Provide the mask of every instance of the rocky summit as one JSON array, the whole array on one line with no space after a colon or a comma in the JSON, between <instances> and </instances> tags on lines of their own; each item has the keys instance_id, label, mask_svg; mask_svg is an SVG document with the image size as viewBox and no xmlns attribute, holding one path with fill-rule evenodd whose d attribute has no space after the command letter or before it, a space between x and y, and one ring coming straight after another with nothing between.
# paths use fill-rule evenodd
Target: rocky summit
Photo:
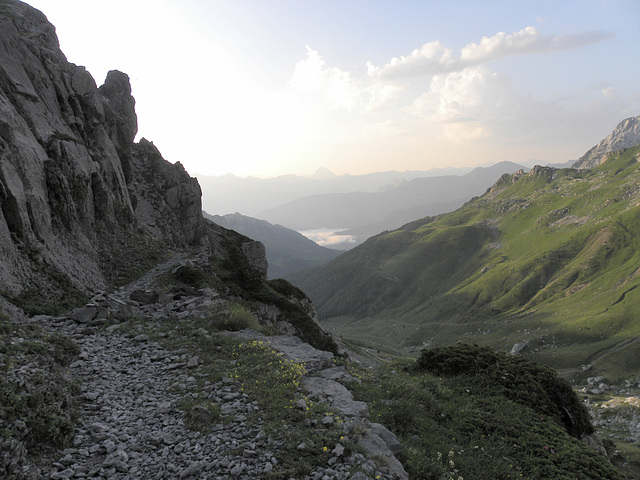
<instances>
[{"instance_id":1,"label":"rocky summit","mask_svg":"<svg viewBox=\"0 0 640 480\"><path fill-rule=\"evenodd\" d=\"M589 150L581 157L576 162L573 167L580 170L592 168L601 164L607 159L609 154L623 150L640 144L640 116L625 119L617 125L611 134Z\"/></svg>"}]
</instances>

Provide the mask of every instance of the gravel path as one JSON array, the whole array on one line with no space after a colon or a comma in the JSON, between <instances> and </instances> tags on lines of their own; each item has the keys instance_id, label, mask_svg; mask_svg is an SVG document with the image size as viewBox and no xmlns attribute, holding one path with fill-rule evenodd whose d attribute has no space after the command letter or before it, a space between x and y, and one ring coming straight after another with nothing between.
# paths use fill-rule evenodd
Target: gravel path
<instances>
[{"instance_id":1,"label":"gravel path","mask_svg":"<svg viewBox=\"0 0 640 480\"><path fill-rule=\"evenodd\" d=\"M269 448L267 436L258 424L247 424L245 413L259 409L230 384L208 385L205 390L212 400L223 404L225 414L233 416L232 422L216 422L211 433L204 435L187 429L184 424L184 413L176 406L185 394L170 391L187 392L195 388L197 372L192 373L187 367L190 359L184 354L168 352L142 335L131 338L121 334L86 334L73 322L67 322L60 330L73 338L81 348L81 359L70 365L69 373L81 380L83 393L82 424L76 431L73 448L63 451L64 455L56 465L58 471L51 475L51 479L70 478L120 479L230 478L251 479L271 470L276 462Z\"/></svg>"},{"instance_id":2,"label":"gravel path","mask_svg":"<svg viewBox=\"0 0 640 480\"><path fill-rule=\"evenodd\" d=\"M149 288L151 277L180 265L184 258L175 257L149 276L111 295L99 295L89 304L65 317L39 319L46 329L70 336L80 346L80 357L68 367L68 374L80 382L83 401L72 447L63 451L46 479L251 479L268 477L278 469L277 451L288 439L263 427L258 402L251 402L232 379L225 378L214 384L204 381L198 358L186 350L168 351L140 330L122 330L119 324L104 328L104 312L119 308L148 319L151 325L172 310L177 317L187 313L191 315L217 301L217 295L181 299L167 304L137 305L127 298L132 290ZM292 360L306 363L309 373L304 382L309 397L330 405L339 413L359 423L362 432L361 445L368 454L354 453L346 456L341 445L336 445L330 463L299 479L328 480L407 479L406 473L391 452L390 446L398 447L397 440L385 427L368 422L366 404L354 401L349 391L336 380L344 380L348 373L337 371L331 361L332 353L319 351L293 336L264 337L251 330L238 336L239 341L260 338ZM197 395L220 408L222 418L212 422L207 408L197 406L187 414L180 402ZM203 421L212 424L210 433L201 433L185 427L185 415L192 415L195 422Z\"/></svg>"}]
</instances>

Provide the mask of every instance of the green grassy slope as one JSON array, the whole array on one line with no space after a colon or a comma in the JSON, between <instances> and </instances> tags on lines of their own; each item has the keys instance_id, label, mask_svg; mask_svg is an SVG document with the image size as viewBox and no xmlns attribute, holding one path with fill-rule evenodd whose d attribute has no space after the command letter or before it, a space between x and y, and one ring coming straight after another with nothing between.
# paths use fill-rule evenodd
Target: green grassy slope
<instances>
[{"instance_id":1,"label":"green grassy slope","mask_svg":"<svg viewBox=\"0 0 640 480\"><path fill-rule=\"evenodd\" d=\"M593 364L594 369L616 378L640 371L640 342L636 342L640 328L640 248L640 146L615 155L598 167L588 171L536 167L527 174L504 176L490 191L454 212L413 222L397 230L382 233L326 265L292 279L315 301L321 317L334 332L357 339L363 344L380 348L451 344L462 339L508 350L515 342L529 341L527 353L559 369L574 369L584 364Z\"/></svg>"}]
</instances>

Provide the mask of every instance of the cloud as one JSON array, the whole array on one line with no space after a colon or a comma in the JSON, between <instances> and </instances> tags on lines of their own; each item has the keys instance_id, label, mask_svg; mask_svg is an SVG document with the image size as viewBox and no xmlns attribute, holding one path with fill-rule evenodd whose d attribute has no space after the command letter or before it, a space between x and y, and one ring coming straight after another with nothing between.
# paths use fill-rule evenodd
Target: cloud
<instances>
[{"instance_id":1,"label":"cloud","mask_svg":"<svg viewBox=\"0 0 640 480\"><path fill-rule=\"evenodd\" d=\"M434 41L426 44L419 48L412 51L408 56L394 57L385 65L381 67L377 67L371 63L367 63L367 71L370 76L385 79L390 79L415 76L425 73L439 73L451 71L451 66L454 60L450 49L445 48L439 41Z\"/></svg>"},{"instance_id":2,"label":"cloud","mask_svg":"<svg viewBox=\"0 0 640 480\"><path fill-rule=\"evenodd\" d=\"M539 103L529 96L519 94L512 83L505 77L494 72L484 66L480 65L452 73L436 75L431 79L428 91L416 98L407 111L433 128L441 128L443 136L449 140L464 141L475 140L491 136L516 141L523 137L523 130L528 137L542 126L557 109L552 105Z\"/></svg>"},{"instance_id":3,"label":"cloud","mask_svg":"<svg viewBox=\"0 0 640 480\"><path fill-rule=\"evenodd\" d=\"M337 232L331 231L324 229L325 230L304 231L300 233L318 244L318 245L327 247L344 243L356 243L356 238L351 235L344 235Z\"/></svg>"},{"instance_id":4,"label":"cloud","mask_svg":"<svg viewBox=\"0 0 640 480\"><path fill-rule=\"evenodd\" d=\"M378 112L383 110L396 102L400 94L404 89L404 87L387 83L376 83L365 90L368 98L363 108L366 113Z\"/></svg>"},{"instance_id":5,"label":"cloud","mask_svg":"<svg viewBox=\"0 0 640 480\"><path fill-rule=\"evenodd\" d=\"M297 63L292 77L287 84L296 93L318 100L331 107L341 107L350 110L356 107L361 91L352 78L350 73L343 71L336 67L328 67L317 51L306 45L307 58Z\"/></svg>"},{"instance_id":6,"label":"cloud","mask_svg":"<svg viewBox=\"0 0 640 480\"><path fill-rule=\"evenodd\" d=\"M357 80L348 72L335 67L327 67L326 63L317 51L307 46L307 57L297 63L288 85L294 92L302 96L317 112L321 107L340 108L357 113L370 113L380 111L393 104L405 87L387 82L379 82L368 77Z\"/></svg>"},{"instance_id":7,"label":"cloud","mask_svg":"<svg viewBox=\"0 0 640 480\"><path fill-rule=\"evenodd\" d=\"M600 85L600 91L603 96L607 99L613 99L617 97L617 94L613 86L607 83Z\"/></svg>"},{"instance_id":8,"label":"cloud","mask_svg":"<svg viewBox=\"0 0 640 480\"><path fill-rule=\"evenodd\" d=\"M552 52L576 48L599 42L611 37L607 32L589 32L572 35L543 35L534 26L529 26L511 34L500 32L490 37L483 37L479 43L471 43L462 48L459 56L454 56L451 50L445 47L438 41L428 43L419 48L414 50L408 56L394 57L385 65L378 67L371 64L367 64L368 75L382 79L394 79L425 75L434 75L458 71L511 55L515 55Z\"/></svg>"}]
</instances>

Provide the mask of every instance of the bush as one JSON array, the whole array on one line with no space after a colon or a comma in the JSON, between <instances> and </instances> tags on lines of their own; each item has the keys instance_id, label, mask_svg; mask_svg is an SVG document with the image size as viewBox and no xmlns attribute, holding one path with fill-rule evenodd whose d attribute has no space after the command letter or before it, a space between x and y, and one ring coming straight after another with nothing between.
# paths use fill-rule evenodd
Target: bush
<instances>
[{"instance_id":1,"label":"bush","mask_svg":"<svg viewBox=\"0 0 640 480\"><path fill-rule=\"evenodd\" d=\"M230 309L214 314L211 320L211 323L213 327L219 330L238 331L250 328L254 330L260 330L261 327L254 312L247 306L241 302L235 302L231 304Z\"/></svg>"},{"instance_id":2,"label":"bush","mask_svg":"<svg viewBox=\"0 0 640 480\"><path fill-rule=\"evenodd\" d=\"M554 417L565 427L569 434L577 438L593 432L588 411L579 399L568 382L558 376L556 372L549 367L543 366L522 357L507 355L489 348L460 343L454 346L422 350L415 364L415 370L428 372L438 376L457 377L476 393L487 395L501 395L512 401L531 408L541 414Z\"/></svg>"},{"instance_id":3,"label":"bush","mask_svg":"<svg viewBox=\"0 0 640 480\"><path fill-rule=\"evenodd\" d=\"M203 271L192 266L185 265L180 267L175 271L173 275L176 281L189 285L196 288L200 288L204 287L208 276Z\"/></svg>"},{"instance_id":4,"label":"bush","mask_svg":"<svg viewBox=\"0 0 640 480\"><path fill-rule=\"evenodd\" d=\"M65 335L55 333L48 338L49 343L53 346L53 354L52 354L54 361L62 366L66 366L70 364L74 358L80 354L80 348L73 340Z\"/></svg>"},{"instance_id":5,"label":"bush","mask_svg":"<svg viewBox=\"0 0 640 480\"><path fill-rule=\"evenodd\" d=\"M259 329L260 326L255 315L251 309L240 303L233 303L226 323L229 330L236 331L248 328Z\"/></svg>"},{"instance_id":6,"label":"bush","mask_svg":"<svg viewBox=\"0 0 640 480\"><path fill-rule=\"evenodd\" d=\"M221 410L219 406L207 399L201 396L197 396L193 398L185 397L178 403L178 407L185 413L185 426L189 429L199 431L203 433L209 433L214 425L218 422Z\"/></svg>"},{"instance_id":7,"label":"bush","mask_svg":"<svg viewBox=\"0 0 640 480\"><path fill-rule=\"evenodd\" d=\"M0 367L3 371L0 377L0 444L2 438L14 438L29 455L63 447L70 441L77 417L77 403L80 392L77 384L66 377L64 367L76 357L80 350L76 343L67 336L57 333L49 335L37 325L31 325L27 328L17 322L13 322L5 315L0 315ZM14 342L12 337L20 337L24 341Z\"/></svg>"}]
</instances>

